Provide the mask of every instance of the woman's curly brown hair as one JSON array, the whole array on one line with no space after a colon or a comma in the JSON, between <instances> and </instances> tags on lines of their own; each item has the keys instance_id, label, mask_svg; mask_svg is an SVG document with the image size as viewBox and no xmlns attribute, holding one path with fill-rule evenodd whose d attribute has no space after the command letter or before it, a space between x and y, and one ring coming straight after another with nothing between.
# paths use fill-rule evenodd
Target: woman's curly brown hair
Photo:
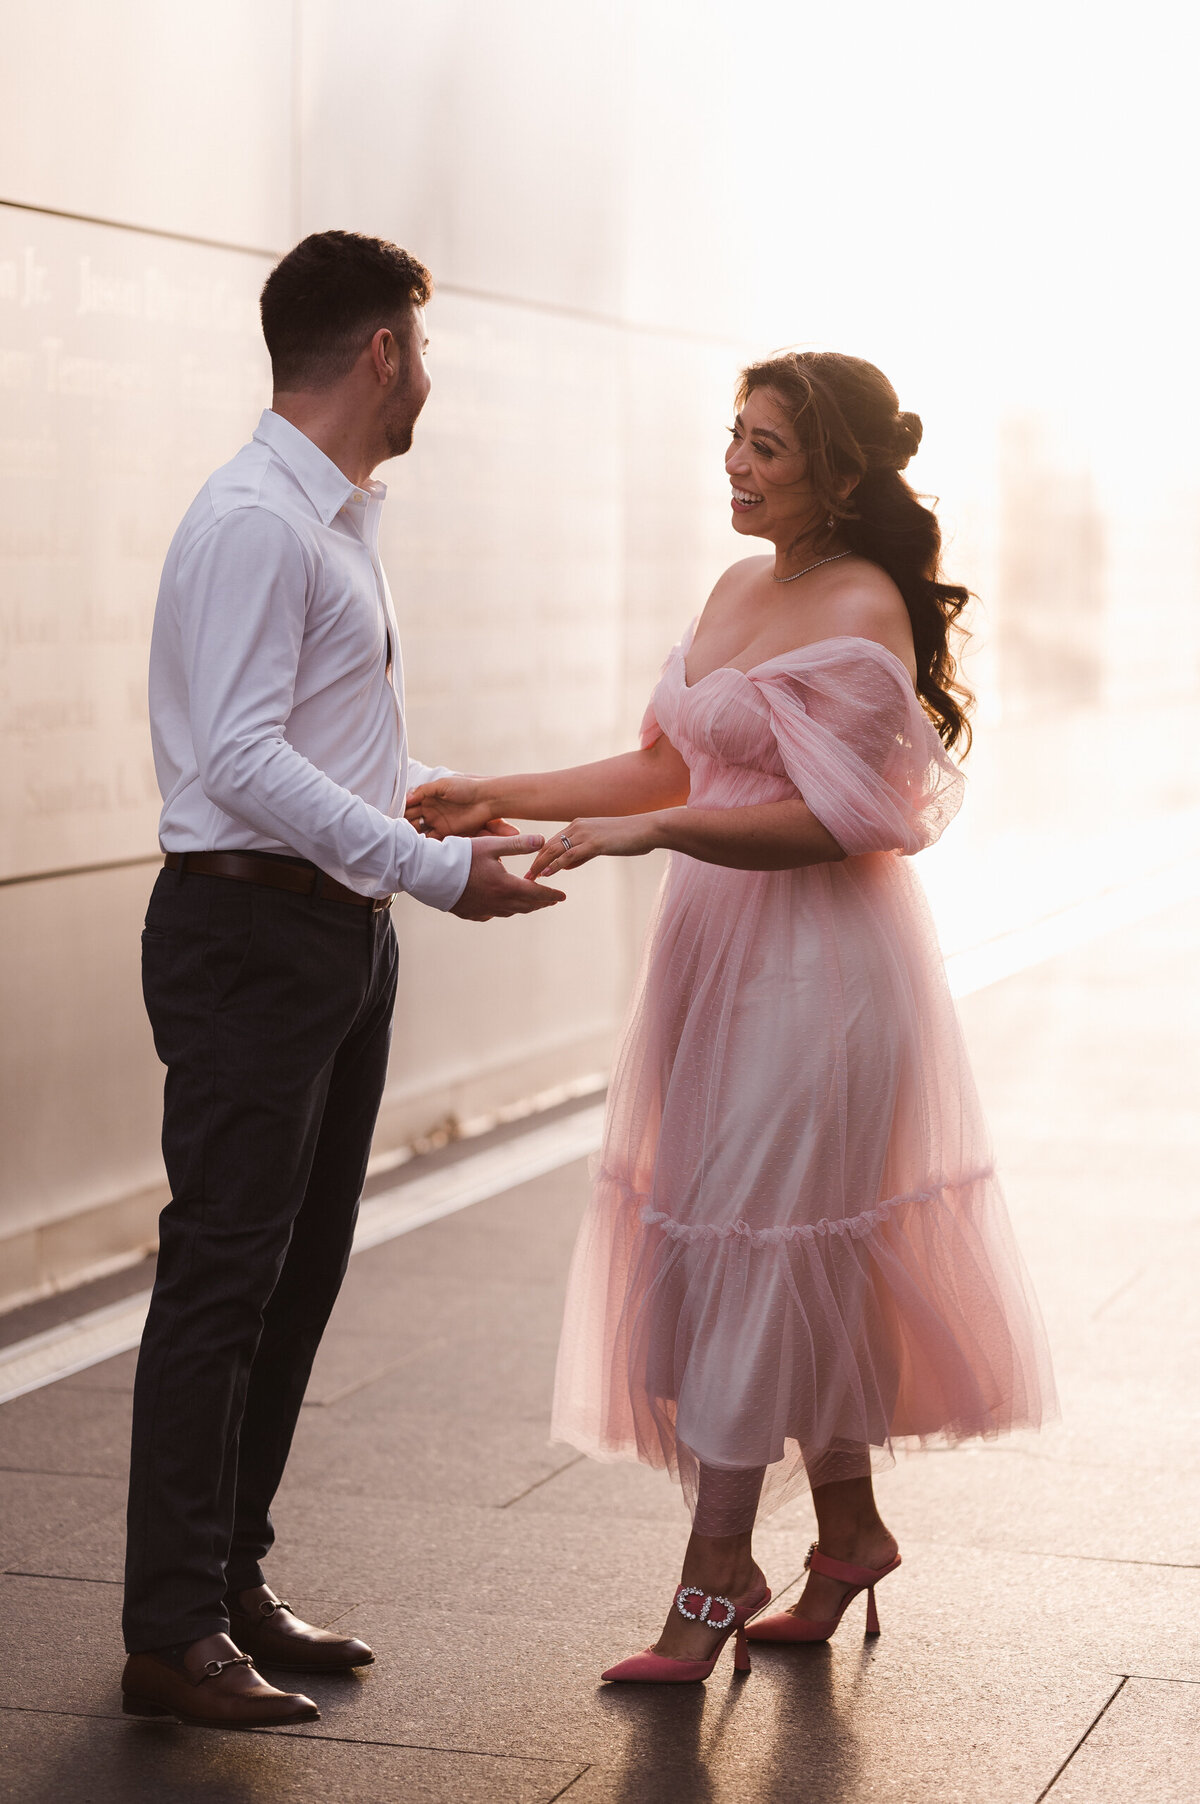
<instances>
[{"instance_id":1,"label":"woman's curly brown hair","mask_svg":"<svg viewBox=\"0 0 1200 1804\"><path fill-rule=\"evenodd\" d=\"M900 411L895 390L881 371L867 361L835 352L786 352L748 366L741 374L737 399L740 408L754 390L769 389L789 416L806 461L822 523L821 534L879 565L900 589L911 621L918 672L917 690L945 746L970 749L972 695L960 679L950 631L965 635L958 619L971 596L967 588L941 580L941 530L934 511L922 501L901 474L920 445L923 425L915 413Z\"/></svg>"}]
</instances>

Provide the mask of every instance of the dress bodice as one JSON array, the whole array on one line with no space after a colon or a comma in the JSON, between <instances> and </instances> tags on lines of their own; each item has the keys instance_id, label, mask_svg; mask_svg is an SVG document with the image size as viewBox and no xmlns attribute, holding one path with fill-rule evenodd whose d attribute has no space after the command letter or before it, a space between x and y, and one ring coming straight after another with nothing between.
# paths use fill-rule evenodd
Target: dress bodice
<instances>
[{"instance_id":1,"label":"dress bodice","mask_svg":"<svg viewBox=\"0 0 1200 1804\"><path fill-rule=\"evenodd\" d=\"M724 766L759 774L791 787L776 738L768 701L749 675L730 666L717 669L691 686L686 683L683 646L676 647L655 693L653 705L664 730L684 756L695 779L712 781Z\"/></svg>"},{"instance_id":2,"label":"dress bodice","mask_svg":"<svg viewBox=\"0 0 1200 1804\"><path fill-rule=\"evenodd\" d=\"M692 806L736 806L799 795L849 854L883 850L914 852L936 839L960 806L963 779L943 748L899 658L874 640L848 636L827 639L790 651L745 670L725 665L688 685L685 660L695 625L669 655L643 722L642 745L665 733L687 762L692 776Z\"/></svg>"}]
</instances>

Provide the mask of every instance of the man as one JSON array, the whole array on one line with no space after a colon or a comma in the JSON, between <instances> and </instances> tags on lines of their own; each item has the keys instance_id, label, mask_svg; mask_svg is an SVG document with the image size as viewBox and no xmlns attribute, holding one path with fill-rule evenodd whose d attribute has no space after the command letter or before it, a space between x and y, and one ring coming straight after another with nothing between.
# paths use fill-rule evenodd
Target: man
<instances>
[{"instance_id":1,"label":"man","mask_svg":"<svg viewBox=\"0 0 1200 1804\"><path fill-rule=\"evenodd\" d=\"M162 1215L158 1270L135 1381L125 1605L125 1710L227 1727L291 1723L319 1715L309 1698L267 1685L252 1661L308 1671L345 1670L374 1658L364 1643L307 1626L265 1585L260 1563L274 1540L269 1509L283 1471L313 1358L346 1268L386 1066L398 958L388 908L396 891L471 921L528 912L562 901L562 894L504 871L500 857L537 850L541 836L424 839L403 819L407 786L440 774L407 759L399 638L376 543L385 488L371 478L377 463L407 451L430 384L424 361L429 272L396 245L334 231L306 238L271 273L261 294L275 393L250 443L209 480L178 528L164 567L151 646L150 703L165 858L149 907L143 944L144 997L166 1073L163 1146L172 1199Z\"/></svg>"}]
</instances>

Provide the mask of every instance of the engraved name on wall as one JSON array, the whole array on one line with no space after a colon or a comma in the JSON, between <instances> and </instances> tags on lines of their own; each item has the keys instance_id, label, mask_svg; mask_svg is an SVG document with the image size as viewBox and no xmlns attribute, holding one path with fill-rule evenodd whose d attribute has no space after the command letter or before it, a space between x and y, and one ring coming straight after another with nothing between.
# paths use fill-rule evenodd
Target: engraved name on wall
<instances>
[{"instance_id":1,"label":"engraved name on wall","mask_svg":"<svg viewBox=\"0 0 1200 1804\"><path fill-rule=\"evenodd\" d=\"M145 694L148 645L161 561L181 514L212 468L233 455L269 398L269 371L257 323L256 297L270 263L265 259L0 206L0 876L9 877L149 855L155 851L159 801L150 752Z\"/></svg>"}]
</instances>

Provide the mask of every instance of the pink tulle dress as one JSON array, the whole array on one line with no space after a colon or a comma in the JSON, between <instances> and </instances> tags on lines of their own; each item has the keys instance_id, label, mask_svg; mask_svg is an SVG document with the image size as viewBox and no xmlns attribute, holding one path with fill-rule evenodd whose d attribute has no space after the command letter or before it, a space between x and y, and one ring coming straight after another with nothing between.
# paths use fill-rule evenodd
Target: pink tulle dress
<instances>
[{"instance_id":1,"label":"pink tulle dress","mask_svg":"<svg viewBox=\"0 0 1200 1804\"><path fill-rule=\"evenodd\" d=\"M778 872L745 872L671 855L614 1076L592 1199L573 1257L556 1381L552 1434L600 1459L635 1459L673 1472L693 1503L702 1474L767 1472L758 1508L769 1510L802 1484L864 1475L898 1444L946 1444L1039 1423L1053 1407L1053 1383L1037 1307L1011 1233L933 924L909 856L935 841L960 804L963 780L941 746L900 660L874 641L840 636L790 652L747 671L721 667L689 687L684 669L691 634L671 652L645 718L643 744L664 732L689 764L692 806L731 807L800 796L849 856L843 861Z\"/></svg>"}]
</instances>

